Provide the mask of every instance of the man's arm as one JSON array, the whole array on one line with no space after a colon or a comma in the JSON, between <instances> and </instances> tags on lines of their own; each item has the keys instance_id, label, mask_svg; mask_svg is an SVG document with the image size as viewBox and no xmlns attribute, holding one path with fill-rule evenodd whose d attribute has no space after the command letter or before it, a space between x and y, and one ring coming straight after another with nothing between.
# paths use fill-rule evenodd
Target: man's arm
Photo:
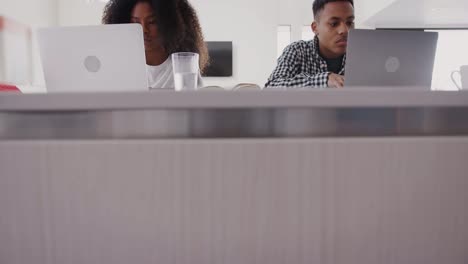
<instances>
[{"instance_id":1,"label":"man's arm","mask_svg":"<svg viewBox=\"0 0 468 264\"><path fill-rule=\"evenodd\" d=\"M299 52L294 45L291 45L286 48L281 56L278 60L278 64L265 85L265 87L328 87L329 72L324 72L313 75L303 72L301 72L301 63L305 63L304 55Z\"/></svg>"}]
</instances>

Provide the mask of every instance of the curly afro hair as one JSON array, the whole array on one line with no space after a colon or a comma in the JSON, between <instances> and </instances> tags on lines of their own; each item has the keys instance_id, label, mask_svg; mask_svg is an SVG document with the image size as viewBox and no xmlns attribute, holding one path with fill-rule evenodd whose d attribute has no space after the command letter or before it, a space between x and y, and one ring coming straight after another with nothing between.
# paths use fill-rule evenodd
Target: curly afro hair
<instances>
[{"instance_id":1,"label":"curly afro hair","mask_svg":"<svg viewBox=\"0 0 468 264\"><path fill-rule=\"evenodd\" d=\"M203 35L199 21L196 12L187 0L110 0L105 7L102 22L104 24L113 24L130 23L131 19L131 13L136 4L143 2L149 3L153 9L159 32L160 41L168 54L179 52L194 52L200 54L200 69L202 73L208 64L209 60L208 50L204 41Z\"/></svg>"}]
</instances>

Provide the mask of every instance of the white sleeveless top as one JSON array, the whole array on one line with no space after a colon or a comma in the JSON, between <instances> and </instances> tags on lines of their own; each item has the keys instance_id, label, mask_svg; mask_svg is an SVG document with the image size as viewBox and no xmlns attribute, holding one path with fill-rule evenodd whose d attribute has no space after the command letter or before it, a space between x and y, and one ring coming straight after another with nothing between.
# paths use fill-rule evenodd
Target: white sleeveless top
<instances>
[{"instance_id":1,"label":"white sleeveless top","mask_svg":"<svg viewBox=\"0 0 468 264\"><path fill-rule=\"evenodd\" d=\"M147 69L148 87L152 89L160 89L158 88L167 89L174 89L174 85L173 70L171 56L169 56L167 60L161 64L156 66L147 65ZM202 79L199 73L198 82L198 88L203 87Z\"/></svg>"}]
</instances>

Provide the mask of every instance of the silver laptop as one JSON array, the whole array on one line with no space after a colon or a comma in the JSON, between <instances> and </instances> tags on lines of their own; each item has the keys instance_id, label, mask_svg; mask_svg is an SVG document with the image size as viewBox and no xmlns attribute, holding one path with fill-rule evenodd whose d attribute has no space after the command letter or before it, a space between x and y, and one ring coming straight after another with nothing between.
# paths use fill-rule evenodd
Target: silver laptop
<instances>
[{"instance_id":1,"label":"silver laptop","mask_svg":"<svg viewBox=\"0 0 468 264\"><path fill-rule=\"evenodd\" d=\"M412 31L376 30L364 30L354 29L349 32L346 63L345 70L345 86L370 86L375 87L380 86L397 87L401 86L427 89L431 88L432 77L438 37L438 33L434 32Z\"/></svg>"},{"instance_id":2,"label":"silver laptop","mask_svg":"<svg viewBox=\"0 0 468 264\"><path fill-rule=\"evenodd\" d=\"M141 26L137 24L121 24L117 25L109 25L47 28L38 30L38 39L47 90L49 92L99 92L122 91L141 91L148 90L143 34Z\"/></svg>"}]
</instances>

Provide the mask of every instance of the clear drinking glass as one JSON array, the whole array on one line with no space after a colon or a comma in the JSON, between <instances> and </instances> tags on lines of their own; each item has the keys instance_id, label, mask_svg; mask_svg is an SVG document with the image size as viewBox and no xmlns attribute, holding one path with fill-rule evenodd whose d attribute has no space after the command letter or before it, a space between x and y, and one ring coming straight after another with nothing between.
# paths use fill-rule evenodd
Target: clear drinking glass
<instances>
[{"instance_id":1,"label":"clear drinking glass","mask_svg":"<svg viewBox=\"0 0 468 264\"><path fill-rule=\"evenodd\" d=\"M185 52L171 54L172 60L174 79L175 91L190 91L197 90L198 85L199 67L199 54L196 53Z\"/></svg>"}]
</instances>

